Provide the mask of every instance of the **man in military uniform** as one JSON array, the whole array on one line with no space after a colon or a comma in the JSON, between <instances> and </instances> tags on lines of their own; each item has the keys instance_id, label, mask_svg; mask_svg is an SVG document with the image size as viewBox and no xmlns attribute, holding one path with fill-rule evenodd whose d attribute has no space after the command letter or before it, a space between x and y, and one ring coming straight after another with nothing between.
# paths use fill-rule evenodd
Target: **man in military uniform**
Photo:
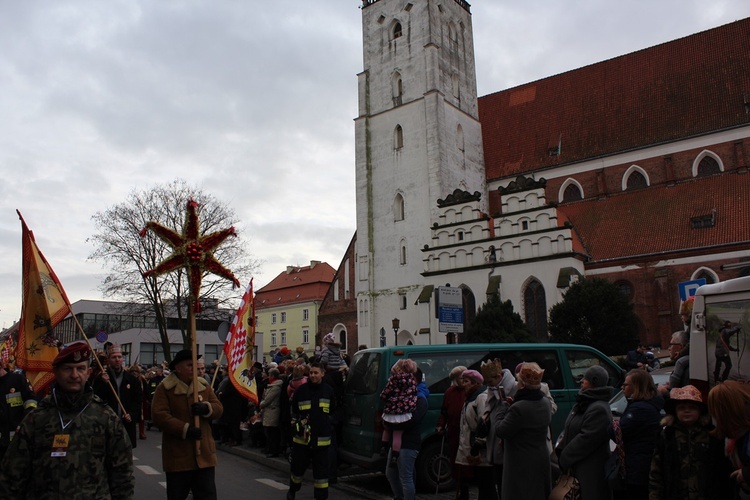
<instances>
[{"instance_id":1,"label":"man in military uniform","mask_svg":"<svg viewBox=\"0 0 750 500\"><path fill-rule=\"evenodd\" d=\"M136 427L141 413L142 399L141 383L135 377L124 369L122 351L119 344L114 343L109 345L107 352L107 366L104 373L94 384L94 393L108 404L122 420L131 441L132 448L136 448L137 444L136 437ZM107 380L111 382L125 410L124 414Z\"/></svg>"},{"instance_id":2,"label":"man in military uniform","mask_svg":"<svg viewBox=\"0 0 750 500\"><path fill-rule=\"evenodd\" d=\"M333 429L331 417L335 401L334 389L323 381L325 370L319 362L313 362L310 366L308 382L295 389L291 404L293 443L291 455L290 487L287 494L287 500L294 500L296 493L300 490L304 473L312 460L314 484L314 499L319 500L328 499L329 449L331 445Z\"/></svg>"},{"instance_id":3,"label":"man in military uniform","mask_svg":"<svg viewBox=\"0 0 750 500\"><path fill-rule=\"evenodd\" d=\"M90 375L89 360L92 352L86 343L78 342L65 347L52 362L56 386L23 421L14 437L0 466L0 498L5 500L28 499L40 500L66 498L71 499L132 499L134 492L132 449L120 419L86 384Z\"/></svg>"},{"instance_id":4,"label":"man in military uniform","mask_svg":"<svg viewBox=\"0 0 750 500\"><path fill-rule=\"evenodd\" d=\"M35 396L27 380L23 375L10 371L8 365L4 360L0 360L0 459L1 461L17 427L21 422L25 414L37 406Z\"/></svg>"}]
</instances>

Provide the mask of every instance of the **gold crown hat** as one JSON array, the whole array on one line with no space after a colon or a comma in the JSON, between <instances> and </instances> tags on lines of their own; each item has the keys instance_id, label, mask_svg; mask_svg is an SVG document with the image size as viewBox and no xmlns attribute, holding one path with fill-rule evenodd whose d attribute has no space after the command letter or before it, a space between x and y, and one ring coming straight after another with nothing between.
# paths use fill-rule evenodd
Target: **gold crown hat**
<instances>
[{"instance_id":1,"label":"gold crown hat","mask_svg":"<svg viewBox=\"0 0 750 500\"><path fill-rule=\"evenodd\" d=\"M481 363L480 368L482 374L485 379L496 377L500 376L503 369L502 364L500 359L495 358L495 359L484 361Z\"/></svg>"},{"instance_id":2,"label":"gold crown hat","mask_svg":"<svg viewBox=\"0 0 750 500\"><path fill-rule=\"evenodd\" d=\"M114 353L122 353L122 349L119 343L113 343L108 347L107 352L108 356Z\"/></svg>"},{"instance_id":3,"label":"gold crown hat","mask_svg":"<svg viewBox=\"0 0 750 500\"><path fill-rule=\"evenodd\" d=\"M524 363L519 373L519 378L528 389L540 389L544 370L536 363Z\"/></svg>"}]
</instances>

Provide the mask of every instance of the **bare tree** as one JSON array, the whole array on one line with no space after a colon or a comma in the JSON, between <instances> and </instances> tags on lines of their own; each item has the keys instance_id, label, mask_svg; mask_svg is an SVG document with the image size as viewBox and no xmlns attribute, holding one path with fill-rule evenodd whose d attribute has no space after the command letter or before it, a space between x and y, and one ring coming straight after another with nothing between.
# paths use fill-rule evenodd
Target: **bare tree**
<instances>
[{"instance_id":1,"label":"bare tree","mask_svg":"<svg viewBox=\"0 0 750 500\"><path fill-rule=\"evenodd\" d=\"M172 360L166 322L169 317L177 317L184 345L189 345L190 341L186 323L189 288L186 271L182 269L160 276L142 277L145 271L153 269L174 250L149 231L144 238L138 233L151 220L182 233L186 204L189 198L199 203L198 215L202 234L214 232L236 224L237 220L233 210L208 193L189 185L181 178L167 184L156 185L143 191L132 190L125 201L92 216L97 232L88 239L96 247L89 259L101 262L108 272L99 288L105 296L127 301L130 314L143 315L153 311L166 360ZM227 320L221 306L229 307L229 302L236 302L237 292L232 292L232 283L213 274L207 273L203 277L200 300L205 306L197 318ZM258 264L248 257L239 238L230 238L214 251L215 257L238 277L247 276Z\"/></svg>"}]
</instances>

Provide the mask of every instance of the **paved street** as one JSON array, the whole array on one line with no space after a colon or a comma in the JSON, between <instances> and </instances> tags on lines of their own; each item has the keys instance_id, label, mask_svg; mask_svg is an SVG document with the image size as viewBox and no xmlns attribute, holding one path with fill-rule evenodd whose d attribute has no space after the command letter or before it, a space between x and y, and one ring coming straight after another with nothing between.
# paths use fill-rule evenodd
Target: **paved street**
<instances>
[{"instance_id":1,"label":"paved street","mask_svg":"<svg viewBox=\"0 0 750 500\"><path fill-rule=\"evenodd\" d=\"M231 448L220 446L216 476L218 498L244 498L249 491L264 498L282 498L287 489L289 465L284 459L267 459L256 449L251 449L243 446ZM153 499L166 498L166 480L161 465L161 434L155 430L147 431L148 440L139 440L137 447L134 451L134 462L136 482L135 497ZM383 475L354 468L341 469L338 485L331 485L329 499L349 499L354 495L363 499L383 500L392 498L388 484ZM313 499L312 475L308 470L302 490L296 497L300 500Z\"/></svg>"}]
</instances>

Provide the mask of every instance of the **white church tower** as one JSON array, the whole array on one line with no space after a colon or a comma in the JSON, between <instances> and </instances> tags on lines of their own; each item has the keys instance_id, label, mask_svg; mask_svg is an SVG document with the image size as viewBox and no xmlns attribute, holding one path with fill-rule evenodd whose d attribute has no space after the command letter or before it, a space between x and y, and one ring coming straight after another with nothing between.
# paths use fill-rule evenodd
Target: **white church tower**
<instances>
[{"instance_id":1,"label":"white church tower","mask_svg":"<svg viewBox=\"0 0 750 500\"><path fill-rule=\"evenodd\" d=\"M475 203L477 212L486 212L486 191L481 130L478 118L476 78L470 5L462 0L362 0L364 69L359 75L359 116L355 119L356 142L357 263L356 274L359 342L372 346L379 345L381 328L385 328L387 344L426 343L417 339L421 321L416 304L426 282L424 252L433 242L432 227L444 222L437 200L444 199L456 190L482 195ZM397 317L400 324L396 334L391 321Z\"/></svg>"}]
</instances>

